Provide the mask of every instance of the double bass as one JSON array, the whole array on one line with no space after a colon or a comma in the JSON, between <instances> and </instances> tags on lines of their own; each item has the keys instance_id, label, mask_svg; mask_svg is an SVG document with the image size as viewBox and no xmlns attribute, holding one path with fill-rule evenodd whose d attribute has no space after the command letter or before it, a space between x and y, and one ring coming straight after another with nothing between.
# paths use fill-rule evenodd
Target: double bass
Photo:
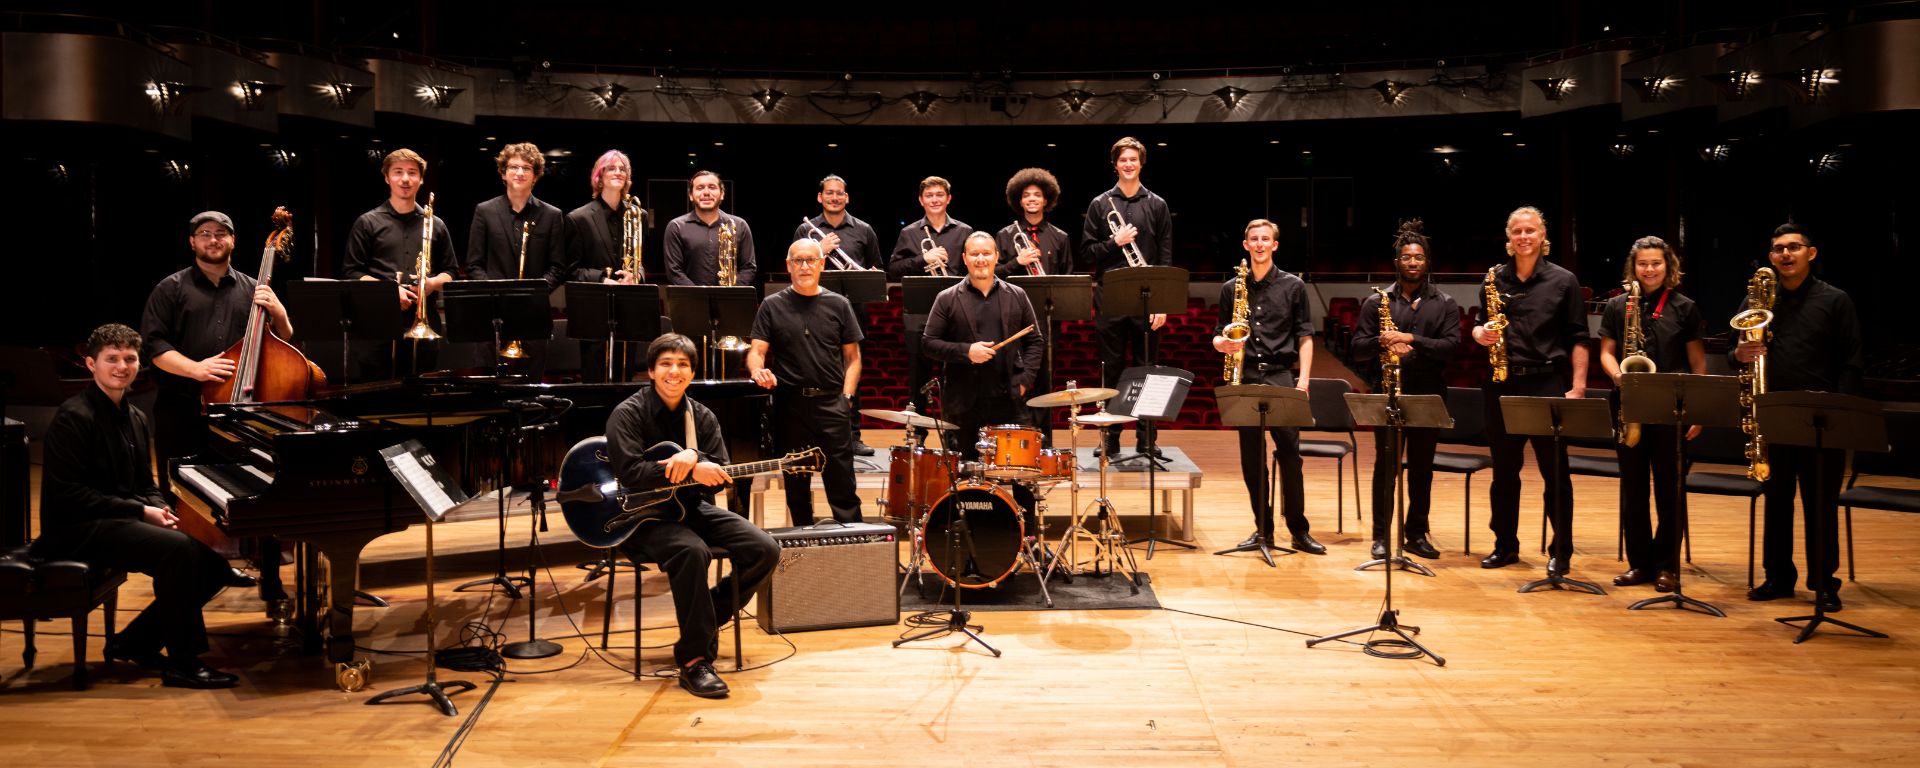
<instances>
[{"instance_id":1,"label":"double bass","mask_svg":"<svg viewBox=\"0 0 1920 768\"><path fill-rule=\"evenodd\" d=\"M256 304L251 307L244 336L220 355L235 363L234 374L223 381L203 382L203 403L248 403L308 399L315 389L327 383L324 373L298 350L272 332L266 308ZM272 215L273 233L267 237L257 278L260 285L269 285L275 261L290 259L293 230L291 214L283 207L277 207Z\"/></svg>"}]
</instances>

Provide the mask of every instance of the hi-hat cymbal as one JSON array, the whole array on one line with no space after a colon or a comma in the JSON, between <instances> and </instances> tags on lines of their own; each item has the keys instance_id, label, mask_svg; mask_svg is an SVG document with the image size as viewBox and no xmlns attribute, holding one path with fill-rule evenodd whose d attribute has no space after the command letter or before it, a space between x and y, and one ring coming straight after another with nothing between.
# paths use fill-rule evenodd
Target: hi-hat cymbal
<instances>
[{"instance_id":1,"label":"hi-hat cymbal","mask_svg":"<svg viewBox=\"0 0 1920 768\"><path fill-rule=\"evenodd\" d=\"M881 409L862 409L860 413L880 420L904 425L913 428L951 430L959 428L955 424L938 419L914 413Z\"/></svg>"},{"instance_id":2,"label":"hi-hat cymbal","mask_svg":"<svg viewBox=\"0 0 1920 768\"><path fill-rule=\"evenodd\" d=\"M1029 407L1055 407L1100 402L1116 396L1119 391L1109 388L1080 388L1054 392L1034 397L1026 401Z\"/></svg>"},{"instance_id":3,"label":"hi-hat cymbal","mask_svg":"<svg viewBox=\"0 0 1920 768\"><path fill-rule=\"evenodd\" d=\"M1124 415L1105 412L1101 412L1077 417L1072 421L1084 426L1102 427L1135 422L1138 418L1128 415Z\"/></svg>"}]
</instances>

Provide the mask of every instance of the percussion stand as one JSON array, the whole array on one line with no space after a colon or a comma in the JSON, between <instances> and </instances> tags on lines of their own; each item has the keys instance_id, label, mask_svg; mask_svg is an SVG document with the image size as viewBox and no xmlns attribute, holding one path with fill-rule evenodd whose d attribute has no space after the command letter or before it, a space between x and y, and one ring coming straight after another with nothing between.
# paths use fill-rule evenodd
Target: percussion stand
<instances>
[{"instance_id":1,"label":"percussion stand","mask_svg":"<svg viewBox=\"0 0 1920 768\"><path fill-rule=\"evenodd\" d=\"M906 502L906 508L903 512L908 521L908 544L910 552L906 573L917 585L918 590L924 598L924 527L923 523L930 511L930 505L915 503L914 494L919 487L918 476L921 457L921 440L917 431L909 424L905 436L908 453L908 490L902 495ZM897 593L903 595L909 579L903 578ZM914 415L914 405L909 401L905 412Z\"/></svg>"},{"instance_id":2,"label":"percussion stand","mask_svg":"<svg viewBox=\"0 0 1920 768\"><path fill-rule=\"evenodd\" d=\"M1108 497L1108 476L1112 457L1100 451L1100 494L1089 506L1097 510L1090 513L1078 506L1077 451L1077 434L1080 424L1078 405L1074 403L1070 416L1071 434L1076 447L1076 464L1072 490L1074 509L1073 522L1061 539L1061 550L1069 552L1069 569L1078 564L1077 541L1082 536L1094 540L1091 574L1105 577L1124 561L1130 575L1130 590L1136 595L1143 578L1132 550L1127 545L1127 539L1116 508ZM1087 526L1086 519L1091 513L1100 521L1098 533ZM1127 422L1123 420L1103 425L1099 428L1118 427ZM1107 416L1103 401L1096 416ZM1103 562L1108 565L1104 574L1100 568Z\"/></svg>"}]
</instances>

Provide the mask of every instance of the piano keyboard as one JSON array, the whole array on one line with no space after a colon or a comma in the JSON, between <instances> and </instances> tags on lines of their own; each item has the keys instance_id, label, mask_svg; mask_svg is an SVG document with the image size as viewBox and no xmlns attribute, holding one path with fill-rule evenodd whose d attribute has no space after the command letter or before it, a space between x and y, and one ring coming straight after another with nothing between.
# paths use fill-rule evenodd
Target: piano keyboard
<instances>
[{"instance_id":1,"label":"piano keyboard","mask_svg":"<svg viewBox=\"0 0 1920 768\"><path fill-rule=\"evenodd\" d=\"M222 513L226 512L232 499L250 497L264 492L273 484L273 477L251 465L213 464L189 465L178 465L178 478L200 497L216 507Z\"/></svg>"}]
</instances>

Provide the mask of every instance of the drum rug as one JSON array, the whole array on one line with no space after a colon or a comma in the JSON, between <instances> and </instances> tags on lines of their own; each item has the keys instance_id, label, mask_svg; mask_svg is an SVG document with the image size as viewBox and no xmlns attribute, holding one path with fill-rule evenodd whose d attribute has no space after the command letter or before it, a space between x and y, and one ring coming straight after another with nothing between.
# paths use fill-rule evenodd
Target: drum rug
<instances>
[{"instance_id":1,"label":"drum rug","mask_svg":"<svg viewBox=\"0 0 1920 768\"><path fill-rule=\"evenodd\" d=\"M995 588L967 589L962 597L964 609L978 611L1101 610L1113 609L1148 610L1161 609L1148 574L1140 573L1137 594L1125 572L1104 576L1085 574L1074 576L1070 584L1058 573L1046 585L1054 603L1050 609L1042 596L1037 578L1023 569L1001 581ZM901 598L900 610L910 613L951 607L952 598L943 579L928 571L924 581L924 595L910 579Z\"/></svg>"}]
</instances>

